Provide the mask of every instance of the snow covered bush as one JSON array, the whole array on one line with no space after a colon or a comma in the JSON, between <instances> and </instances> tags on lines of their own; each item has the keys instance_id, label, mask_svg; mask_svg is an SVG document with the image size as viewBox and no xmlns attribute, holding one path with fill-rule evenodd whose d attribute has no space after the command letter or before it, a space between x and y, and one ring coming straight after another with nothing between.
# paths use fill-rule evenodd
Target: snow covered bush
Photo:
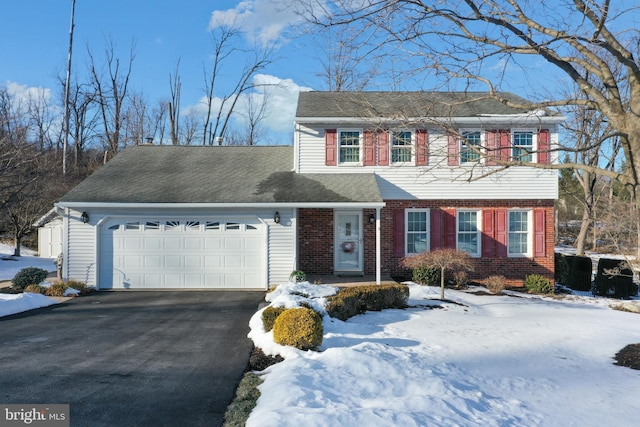
<instances>
[{"instance_id":1,"label":"snow covered bush","mask_svg":"<svg viewBox=\"0 0 640 427\"><path fill-rule=\"evenodd\" d=\"M263 310L262 315L262 319L264 330L267 332L272 330L276 319L281 314L288 308L284 307L280 307L268 306Z\"/></svg>"},{"instance_id":2,"label":"snow covered bush","mask_svg":"<svg viewBox=\"0 0 640 427\"><path fill-rule=\"evenodd\" d=\"M533 274L525 276L525 286L530 293L537 294L554 294L554 286L549 280L544 277L540 275Z\"/></svg>"},{"instance_id":3,"label":"snow covered bush","mask_svg":"<svg viewBox=\"0 0 640 427\"><path fill-rule=\"evenodd\" d=\"M277 344L292 346L301 350L312 350L318 348L322 343L324 330L323 330L322 317L314 310L308 308L300 307L286 310L276 318L273 328L273 339Z\"/></svg>"},{"instance_id":4,"label":"snow covered bush","mask_svg":"<svg viewBox=\"0 0 640 427\"><path fill-rule=\"evenodd\" d=\"M17 273L12 280L12 288L18 291L22 291L29 285L34 284L38 284L45 280L48 274L46 270L40 268L34 267L28 267L24 268Z\"/></svg>"}]
</instances>

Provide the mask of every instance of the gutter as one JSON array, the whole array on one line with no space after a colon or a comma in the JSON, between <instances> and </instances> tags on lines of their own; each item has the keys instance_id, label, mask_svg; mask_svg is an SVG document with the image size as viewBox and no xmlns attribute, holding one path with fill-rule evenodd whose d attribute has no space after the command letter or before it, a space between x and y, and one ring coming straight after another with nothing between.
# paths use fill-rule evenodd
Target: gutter
<instances>
[{"instance_id":1,"label":"gutter","mask_svg":"<svg viewBox=\"0 0 640 427\"><path fill-rule=\"evenodd\" d=\"M301 202L269 203L133 203L111 202L60 202L53 205L62 212L62 208L82 209L95 208L120 208L146 209L155 208L161 209L174 208L192 208L211 209L234 208L339 208L382 208L386 206L385 202L382 201L378 202Z\"/></svg>"}]
</instances>

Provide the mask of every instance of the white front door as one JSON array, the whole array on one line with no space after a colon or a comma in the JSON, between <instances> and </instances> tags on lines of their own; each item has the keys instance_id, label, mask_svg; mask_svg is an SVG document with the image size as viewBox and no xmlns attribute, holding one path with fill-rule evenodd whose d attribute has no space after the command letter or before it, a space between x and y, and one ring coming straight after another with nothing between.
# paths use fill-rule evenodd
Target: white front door
<instances>
[{"instance_id":1,"label":"white front door","mask_svg":"<svg viewBox=\"0 0 640 427\"><path fill-rule=\"evenodd\" d=\"M335 226L334 271L337 273L342 272L363 273L363 244L362 221L362 211L335 211Z\"/></svg>"}]
</instances>

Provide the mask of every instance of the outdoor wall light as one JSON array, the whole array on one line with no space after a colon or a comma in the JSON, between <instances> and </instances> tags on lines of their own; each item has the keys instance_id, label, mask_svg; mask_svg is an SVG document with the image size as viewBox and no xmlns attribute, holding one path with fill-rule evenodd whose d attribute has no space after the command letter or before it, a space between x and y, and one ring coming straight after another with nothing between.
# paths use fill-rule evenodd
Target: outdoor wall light
<instances>
[{"instance_id":1,"label":"outdoor wall light","mask_svg":"<svg viewBox=\"0 0 640 427\"><path fill-rule=\"evenodd\" d=\"M277 224L279 224L281 220L281 218L279 212L276 211L274 217L274 222Z\"/></svg>"},{"instance_id":2,"label":"outdoor wall light","mask_svg":"<svg viewBox=\"0 0 640 427\"><path fill-rule=\"evenodd\" d=\"M89 216L87 212L85 211L84 213L83 211L80 218L83 224L84 222L85 224L89 222Z\"/></svg>"},{"instance_id":3,"label":"outdoor wall light","mask_svg":"<svg viewBox=\"0 0 640 427\"><path fill-rule=\"evenodd\" d=\"M370 224L374 224L376 219L375 216L375 214L371 213L369 216L369 222Z\"/></svg>"}]
</instances>

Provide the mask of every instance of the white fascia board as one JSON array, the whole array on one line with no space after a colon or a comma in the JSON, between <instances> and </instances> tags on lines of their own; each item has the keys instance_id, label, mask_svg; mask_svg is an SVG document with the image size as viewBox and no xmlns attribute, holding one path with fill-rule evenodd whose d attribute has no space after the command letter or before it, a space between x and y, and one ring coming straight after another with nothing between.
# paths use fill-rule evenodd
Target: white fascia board
<instances>
[{"instance_id":1,"label":"white fascia board","mask_svg":"<svg viewBox=\"0 0 640 427\"><path fill-rule=\"evenodd\" d=\"M61 207L76 209L106 208L117 209L123 208L146 209L151 209L155 208L162 209L176 208L217 209L223 208L227 209L232 208L337 208L341 209L348 208L381 208L385 206L386 202L355 202L351 203L345 202L332 203L328 202L280 203L115 203L93 202L84 203L82 202L62 202L54 204L57 207Z\"/></svg>"},{"instance_id":2,"label":"white fascia board","mask_svg":"<svg viewBox=\"0 0 640 427\"><path fill-rule=\"evenodd\" d=\"M448 124L454 123L485 124L503 124L506 122L517 121L518 125L525 124L558 124L566 121L566 117L562 116L543 116L536 114L515 114L513 115L486 115L466 117L417 117L389 118L381 117L377 118L355 117L314 117L296 118L296 124L310 124L329 123L333 124L362 123L371 123L375 124L386 123L420 123L433 123L444 122Z\"/></svg>"}]
</instances>

